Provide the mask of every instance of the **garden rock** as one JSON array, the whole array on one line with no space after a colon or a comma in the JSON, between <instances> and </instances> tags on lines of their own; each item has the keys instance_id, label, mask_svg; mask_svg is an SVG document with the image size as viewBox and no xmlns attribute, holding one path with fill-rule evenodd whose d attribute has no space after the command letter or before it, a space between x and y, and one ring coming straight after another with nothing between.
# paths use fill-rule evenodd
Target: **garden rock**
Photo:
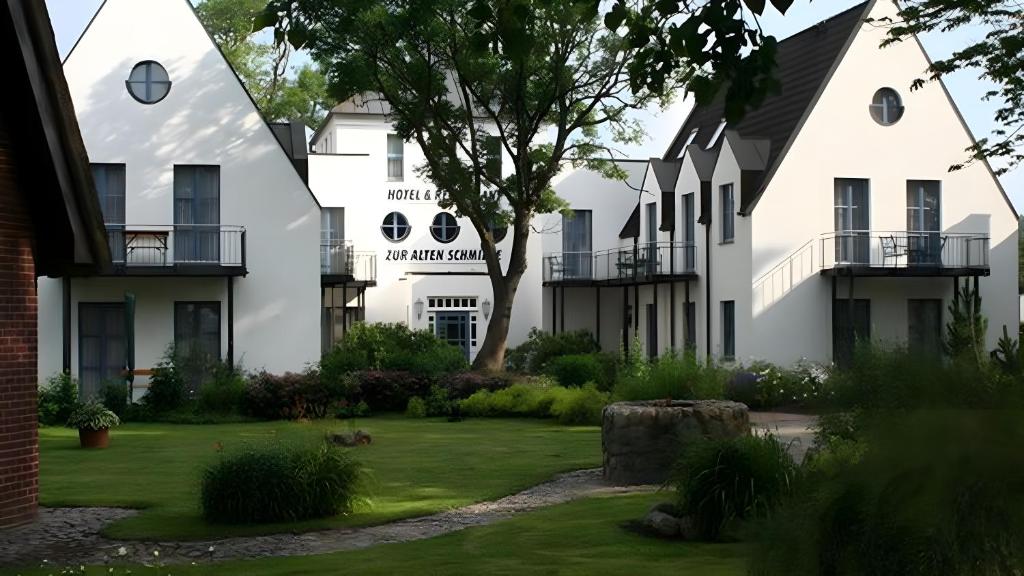
<instances>
[{"instance_id":1,"label":"garden rock","mask_svg":"<svg viewBox=\"0 0 1024 576\"><path fill-rule=\"evenodd\" d=\"M659 536L672 538L678 536L680 531L679 520L675 517L669 514L658 511L650 511L644 518L642 522L645 529Z\"/></svg>"},{"instance_id":2,"label":"garden rock","mask_svg":"<svg viewBox=\"0 0 1024 576\"><path fill-rule=\"evenodd\" d=\"M744 404L726 401L709 400L705 401L662 401L622 402L609 405L604 409L602 419L603 470L605 480L617 485L658 484L667 481L675 461L683 445L703 438L724 439L739 437L751 433L748 409Z\"/></svg>"},{"instance_id":3,"label":"garden rock","mask_svg":"<svg viewBox=\"0 0 1024 576\"><path fill-rule=\"evenodd\" d=\"M694 541L699 539L699 535L696 522L694 516L685 516L678 519L679 536L684 540Z\"/></svg>"},{"instance_id":4,"label":"garden rock","mask_svg":"<svg viewBox=\"0 0 1024 576\"><path fill-rule=\"evenodd\" d=\"M342 433L328 433L328 441L333 444L346 447L353 447L372 444L372 438L370 434L358 429L354 434Z\"/></svg>"},{"instance_id":5,"label":"garden rock","mask_svg":"<svg viewBox=\"0 0 1024 576\"><path fill-rule=\"evenodd\" d=\"M675 516L676 514L676 507L674 503L668 502L661 502L651 507L648 513L659 512Z\"/></svg>"}]
</instances>

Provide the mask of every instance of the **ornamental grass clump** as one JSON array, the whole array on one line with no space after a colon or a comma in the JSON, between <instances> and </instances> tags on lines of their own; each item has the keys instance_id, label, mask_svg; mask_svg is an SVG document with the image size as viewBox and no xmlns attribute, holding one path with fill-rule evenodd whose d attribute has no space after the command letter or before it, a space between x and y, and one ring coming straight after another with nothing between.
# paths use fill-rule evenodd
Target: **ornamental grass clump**
<instances>
[{"instance_id":1,"label":"ornamental grass clump","mask_svg":"<svg viewBox=\"0 0 1024 576\"><path fill-rule=\"evenodd\" d=\"M238 453L225 456L204 471L201 486L201 507L204 518L210 522L228 524L288 522L335 516L351 510L357 498L361 465L344 450L324 443L310 448L275 444L250 448Z\"/></svg>"}]
</instances>

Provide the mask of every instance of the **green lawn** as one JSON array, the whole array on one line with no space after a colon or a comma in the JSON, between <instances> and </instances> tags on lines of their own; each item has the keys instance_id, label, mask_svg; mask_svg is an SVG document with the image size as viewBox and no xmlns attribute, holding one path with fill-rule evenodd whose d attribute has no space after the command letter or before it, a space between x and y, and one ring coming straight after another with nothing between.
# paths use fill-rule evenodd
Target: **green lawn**
<instances>
[{"instance_id":1,"label":"green lawn","mask_svg":"<svg viewBox=\"0 0 1024 576\"><path fill-rule=\"evenodd\" d=\"M244 575L306 575L310 574L411 575L455 574L520 575L546 574L569 575L722 576L739 576L747 573L744 545L740 544L693 544L642 537L623 529L624 524L643 515L653 503L664 499L664 494L594 498L543 509L485 527L472 528L428 540L379 546L359 551L316 556L252 560L202 566L171 566L160 570L132 567L132 574L188 575L215 574L219 576ZM107 574L107 567L87 569L86 574ZM113 574L124 574L124 569L116 569Z\"/></svg>"},{"instance_id":2,"label":"green lawn","mask_svg":"<svg viewBox=\"0 0 1024 576\"><path fill-rule=\"evenodd\" d=\"M286 441L317 441L327 430L348 431L350 424L342 421L286 422L205 425L131 424L113 429L110 449L95 451L80 450L76 431L60 428L40 429L41 503L45 506L117 506L143 508L141 515L110 525L105 533L110 537L153 540L197 539L381 523L507 495L551 478L557 472L599 466L601 461L599 430L594 427L570 427L537 420L471 419L457 424L435 419L419 420L391 417L358 419L356 426L373 434L373 445L353 450L366 468L368 500L349 516L300 523L252 526L215 526L204 523L198 512L199 477L204 466L218 457L218 446L230 449L277 438Z\"/></svg>"}]
</instances>

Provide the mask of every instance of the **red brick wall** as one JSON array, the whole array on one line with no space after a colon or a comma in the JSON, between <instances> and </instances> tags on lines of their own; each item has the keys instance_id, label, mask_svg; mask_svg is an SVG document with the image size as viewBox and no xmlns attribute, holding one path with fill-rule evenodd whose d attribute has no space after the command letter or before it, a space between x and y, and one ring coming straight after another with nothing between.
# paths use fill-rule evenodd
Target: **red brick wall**
<instances>
[{"instance_id":1,"label":"red brick wall","mask_svg":"<svg viewBox=\"0 0 1024 576\"><path fill-rule=\"evenodd\" d=\"M38 491L37 370L37 299L32 244L32 226L25 200L26 191L18 188L6 132L0 118L0 528L32 520L36 514Z\"/></svg>"}]
</instances>

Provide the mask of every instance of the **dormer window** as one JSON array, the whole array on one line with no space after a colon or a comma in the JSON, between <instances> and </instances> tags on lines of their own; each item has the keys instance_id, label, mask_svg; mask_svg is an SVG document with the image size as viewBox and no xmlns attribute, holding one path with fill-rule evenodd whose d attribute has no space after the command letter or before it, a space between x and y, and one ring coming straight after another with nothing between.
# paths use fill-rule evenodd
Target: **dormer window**
<instances>
[{"instance_id":1,"label":"dormer window","mask_svg":"<svg viewBox=\"0 0 1024 576\"><path fill-rule=\"evenodd\" d=\"M881 125L885 126L889 126L894 124L900 120L904 112L904 107L898 93L894 90L890 88L882 88L877 91L874 96L870 108L870 112L874 120Z\"/></svg>"},{"instance_id":2,"label":"dormer window","mask_svg":"<svg viewBox=\"0 0 1024 576\"><path fill-rule=\"evenodd\" d=\"M680 157L682 157L684 152L687 147L693 143L697 136L699 132L699 128L694 128L689 134L680 152Z\"/></svg>"},{"instance_id":3,"label":"dormer window","mask_svg":"<svg viewBox=\"0 0 1024 576\"><path fill-rule=\"evenodd\" d=\"M719 125L713 135L706 148L709 150L715 147L726 127L727 123L725 119L722 119Z\"/></svg>"}]
</instances>

